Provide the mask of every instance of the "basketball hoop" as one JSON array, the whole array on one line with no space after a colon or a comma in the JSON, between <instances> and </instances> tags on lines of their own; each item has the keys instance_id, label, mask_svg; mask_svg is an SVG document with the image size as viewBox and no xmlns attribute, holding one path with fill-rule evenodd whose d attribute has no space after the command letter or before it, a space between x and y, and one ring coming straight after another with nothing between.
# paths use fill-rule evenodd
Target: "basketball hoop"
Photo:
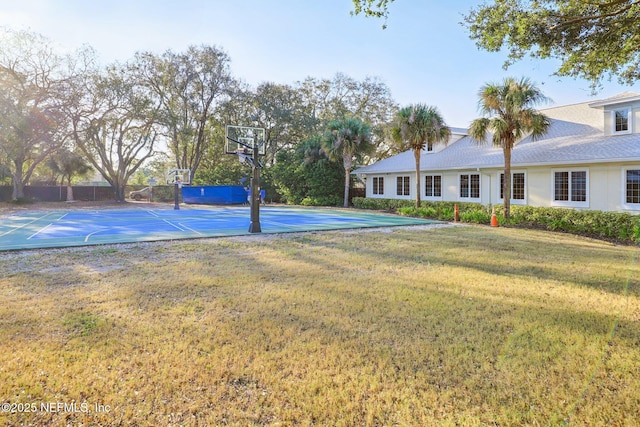
<instances>
[{"instance_id":1,"label":"basketball hoop","mask_svg":"<svg viewBox=\"0 0 640 427\"><path fill-rule=\"evenodd\" d=\"M168 185L175 184L180 184L180 185L184 184L189 185L190 183L190 179L191 173L190 169L169 169L166 174L166 180Z\"/></svg>"},{"instance_id":2,"label":"basketball hoop","mask_svg":"<svg viewBox=\"0 0 640 427\"><path fill-rule=\"evenodd\" d=\"M251 127L245 126L226 125L225 130L225 152L228 154L237 154L238 152L242 152L246 154L253 154L254 146L257 142L259 155L265 155L266 145L266 132L264 128Z\"/></svg>"},{"instance_id":3,"label":"basketball hoop","mask_svg":"<svg viewBox=\"0 0 640 427\"><path fill-rule=\"evenodd\" d=\"M232 154L238 155L240 163L249 163L252 168L253 175L251 182L249 197L251 209L251 224L249 228L249 233L257 233L261 232L261 228L259 216L260 196L258 190L260 183L260 170L263 166L259 159L260 156L264 156L266 148L266 133L264 128L259 128L243 126L227 125L225 129L225 153Z\"/></svg>"}]
</instances>

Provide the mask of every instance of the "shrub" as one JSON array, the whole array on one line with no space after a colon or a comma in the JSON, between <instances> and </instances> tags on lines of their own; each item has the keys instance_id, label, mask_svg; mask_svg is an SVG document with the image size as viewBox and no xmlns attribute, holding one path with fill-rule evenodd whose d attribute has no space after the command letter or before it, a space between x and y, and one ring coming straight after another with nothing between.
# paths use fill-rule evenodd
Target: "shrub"
<instances>
[{"instance_id":1,"label":"shrub","mask_svg":"<svg viewBox=\"0 0 640 427\"><path fill-rule=\"evenodd\" d=\"M476 210L474 211L465 211L460 214L460 221L470 223L485 224L490 223L491 219L491 214L480 210Z\"/></svg>"},{"instance_id":2,"label":"shrub","mask_svg":"<svg viewBox=\"0 0 640 427\"><path fill-rule=\"evenodd\" d=\"M391 210L395 211L400 208L407 207L411 207L415 205L415 201L409 200L393 199L371 198L358 197L354 197L352 200L353 205L357 208L361 209L384 210Z\"/></svg>"},{"instance_id":3,"label":"shrub","mask_svg":"<svg viewBox=\"0 0 640 427\"><path fill-rule=\"evenodd\" d=\"M335 195L330 195L326 196L310 197L306 197L301 200L300 204L304 206L342 206L343 202L343 198L339 196Z\"/></svg>"},{"instance_id":4,"label":"shrub","mask_svg":"<svg viewBox=\"0 0 640 427\"><path fill-rule=\"evenodd\" d=\"M400 215L407 216L419 217L424 218L438 218L437 210L432 207L425 207L417 208L414 206L412 207L404 207L397 210Z\"/></svg>"},{"instance_id":5,"label":"shrub","mask_svg":"<svg viewBox=\"0 0 640 427\"><path fill-rule=\"evenodd\" d=\"M570 209L544 207L512 206L510 224L558 231L626 242L637 241L640 235L639 217L627 213L607 212L587 210L581 211Z\"/></svg>"},{"instance_id":6,"label":"shrub","mask_svg":"<svg viewBox=\"0 0 640 427\"><path fill-rule=\"evenodd\" d=\"M596 238L612 240L629 243L640 241L640 217L627 213L607 212L588 210L578 210L562 208L522 206L511 206L511 216L508 222L502 217L502 206L489 206L472 203L458 202L423 202L421 208L415 208L415 201L407 200L360 198L354 198L354 205L359 208L366 209L396 210L401 215L450 221L454 220L454 205L458 205L461 222L484 224L490 224L492 207L496 209L496 215L500 224L578 234Z\"/></svg>"}]
</instances>

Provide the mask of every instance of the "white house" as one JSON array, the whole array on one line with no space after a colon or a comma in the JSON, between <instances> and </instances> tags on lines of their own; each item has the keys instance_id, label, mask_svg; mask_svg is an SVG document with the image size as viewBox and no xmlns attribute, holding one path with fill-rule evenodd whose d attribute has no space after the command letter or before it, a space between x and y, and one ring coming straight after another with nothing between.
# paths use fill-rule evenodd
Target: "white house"
<instances>
[{"instance_id":1,"label":"white house","mask_svg":"<svg viewBox=\"0 0 640 427\"><path fill-rule=\"evenodd\" d=\"M604 100L539 110L552 120L549 131L543 138L533 141L527 137L517 143L512 151L512 205L551 206L608 211L640 213L640 93L627 92ZM503 177L504 161L502 149L494 147L490 142L479 144L467 135L466 129L453 128L451 138L446 146L435 146L422 152L421 163L421 181L422 200L437 201L477 202L484 204L502 204L501 181ZM366 183L366 196L373 198L415 199L415 158L411 150L358 169L354 173Z\"/></svg>"}]
</instances>

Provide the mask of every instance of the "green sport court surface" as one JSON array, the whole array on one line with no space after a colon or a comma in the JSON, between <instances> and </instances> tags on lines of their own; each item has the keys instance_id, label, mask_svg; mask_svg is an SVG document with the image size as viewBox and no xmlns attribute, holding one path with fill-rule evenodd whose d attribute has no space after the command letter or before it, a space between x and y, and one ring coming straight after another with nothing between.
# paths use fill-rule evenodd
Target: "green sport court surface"
<instances>
[{"instance_id":1,"label":"green sport court surface","mask_svg":"<svg viewBox=\"0 0 640 427\"><path fill-rule=\"evenodd\" d=\"M250 223L250 207L207 207L168 209L148 209L139 207L122 209L34 211L27 211L0 217L0 250L11 250L96 245L105 244L247 235ZM261 207L260 213L261 234L398 226L434 224L438 222L422 219L348 210L277 207Z\"/></svg>"}]
</instances>

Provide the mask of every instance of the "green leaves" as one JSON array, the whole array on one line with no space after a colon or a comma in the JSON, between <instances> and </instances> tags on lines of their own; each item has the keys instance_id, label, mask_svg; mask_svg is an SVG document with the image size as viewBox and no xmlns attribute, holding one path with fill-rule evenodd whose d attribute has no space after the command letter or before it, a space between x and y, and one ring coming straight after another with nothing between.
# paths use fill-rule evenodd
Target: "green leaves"
<instances>
[{"instance_id":1,"label":"green leaves","mask_svg":"<svg viewBox=\"0 0 640 427\"><path fill-rule=\"evenodd\" d=\"M488 83L479 90L479 107L485 117L474 120L471 125L469 131L471 137L479 142L485 141L489 134L493 132L493 144L500 147L512 148L514 143L530 132L535 139L545 134L550 124L549 120L542 114L537 112L533 107L549 99L527 78L516 79L512 78L506 78L500 83Z\"/></svg>"},{"instance_id":2,"label":"green leaves","mask_svg":"<svg viewBox=\"0 0 640 427\"><path fill-rule=\"evenodd\" d=\"M401 145L403 149L422 150L426 148L427 144L446 143L450 135L450 130L446 125L442 116L436 107L422 104L416 104L405 107L398 111L392 131L392 134L397 143Z\"/></svg>"},{"instance_id":3,"label":"green leaves","mask_svg":"<svg viewBox=\"0 0 640 427\"><path fill-rule=\"evenodd\" d=\"M360 155L370 152L373 147L371 144L371 129L369 125L356 118L350 117L331 121L328 126L323 142L324 149L331 158L343 158L347 157L351 159Z\"/></svg>"},{"instance_id":4,"label":"green leaves","mask_svg":"<svg viewBox=\"0 0 640 427\"><path fill-rule=\"evenodd\" d=\"M617 76L622 84L634 84L640 77L640 27L637 22L640 11L640 0L608 0L597 2L587 2L580 0L544 0L532 1L510 0L496 0L473 9L464 17L463 25L467 27L471 37L481 49L496 52L506 48L508 52L507 67L527 54L535 58L557 58L562 62L556 73L558 75L584 78L590 81L595 89L605 77Z\"/></svg>"},{"instance_id":5,"label":"green leaves","mask_svg":"<svg viewBox=\"0 0 640 427\"><path fill-rule=\"evenodd\" d=\"M395 0L353 0L354 8L352 15L357 15L361 13L368 17L385 18L385 22L382 27L384 30L386 27L386 20L388 16L388 6Z\"/></svg>"},{"instance_id":6,"label":"green leaves","mask_svg":"<svg viewBox=\"0 0 640 427\"><path fill-rule=\"evenodd\" d=\"M438 143L442 143L446 144L451 134L450 128L445 124L444 120L436 107L420 104L416 104L405 107L398 111L395 118L395 122L391 130L392 137L402 150L413 150L416 164L416 207L420 207L421 201L420 180L420 163L421 151L428 147Z\"/></svg>"}]
</instances>

